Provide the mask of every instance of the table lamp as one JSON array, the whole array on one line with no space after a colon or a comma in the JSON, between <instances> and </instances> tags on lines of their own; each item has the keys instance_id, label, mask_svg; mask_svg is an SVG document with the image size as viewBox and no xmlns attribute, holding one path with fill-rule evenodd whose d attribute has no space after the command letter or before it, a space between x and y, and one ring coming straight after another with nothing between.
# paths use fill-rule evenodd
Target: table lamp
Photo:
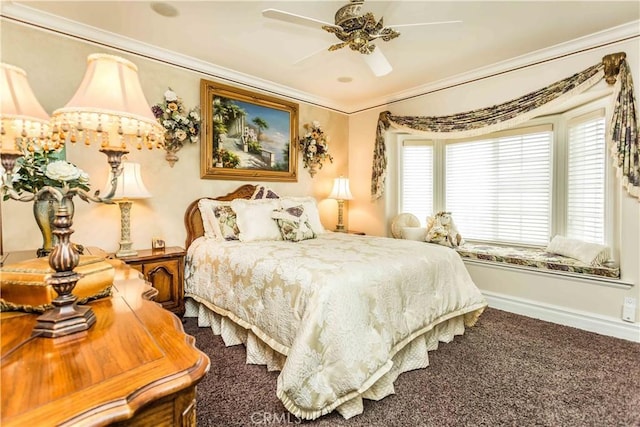
<instances>
[{"instance_id":1,"label":"table lamp","mask_svg":"<svg viewBox=\"0 0 640 427\"><path fill-rule=\"evenodd\" d=\"M334 183L332 191L329 196L330 199L336 199L338 203L338 223L336 227L335 231L340 232L346 232L343 222L343 211L344 201L353 199L352 195L349 188L349 179L341 176L334 179Z\"/></svg>"},{"instance_id":2,"label":"table lamp","mask_svg":"<svg viewBox=\"0 0 640 427\"><path fill-rule=\"evenodd\" d=\"M144 146L151 148L162 142L163 128L157 122L143 93L137 73L137 67L130 61L113 55L93 54L88 57L85 75L75 94L65 106L53 112L50 125L50 135L42 123L46 121L46 114L36 108L35 98L29 89L27 95L16 96L23 90L26 74L16 71L14 67L3 66L2 92L2 142L0 153L5 174L3 180L2 191L6 197L22 201L32 201L49 192L60 202L53 223L57 242L49 256L49 265L55 271L47 280L58 295L52 302L54 307L37 318L34 335L57 338L89 329L96 320L90 306L76 306L77 299L72 292L81 276L73 270L78 266L80 256L76 245L70 242L72 219L71 210L62 201L77 195L83 199L98 202L110 202L116 190L122 156L128 152L128 144L140 149ZM17 159L26 152L18 150L23 143L62 145L61 143L82 141L87 145L97 142L111 167L111 192L103 197L97 191L93 196L78 188L45 186L33 194L18 194L12 186L13 171ZM24 114L20 109L11 109L9 103L17 100L33 107L33 115ZM42 129L38 136L38 125ZM8 105L5 113L5 99Z\"/></svg>"},{"instance_id":3,"label":"table lamp","mask_svg":"<svg viewBox=\"0 0 640 427\"><path fill-rule=\"evenodd\" d=\"M122 162L122 171L118 179L117 187L113 196L113 200L117 202L119 206L121 215L121 236L119 244L120 246L116 256L120 258L130 256L137 255L137 251L131 248L133 243L130 236L130 213L132 205L131 200L149 198L151 195L146 188L142 179L140 169L140 163ZM110 180L106 183L110 186Z\"/></svg>"}]
</instances>

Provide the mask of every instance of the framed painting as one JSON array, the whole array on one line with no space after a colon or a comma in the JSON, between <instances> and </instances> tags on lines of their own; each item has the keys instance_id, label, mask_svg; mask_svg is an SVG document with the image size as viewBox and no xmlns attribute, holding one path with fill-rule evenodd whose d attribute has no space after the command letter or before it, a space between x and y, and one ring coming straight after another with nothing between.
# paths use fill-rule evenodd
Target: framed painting
<instances>
[{"instance_id":1,"label":"framed painting","mask_svg":"<svg viewBox=\"0 0 640 427\"><path fill-rule=\"evenodd\" d=\"M288 101L202 79L200 88L201 94L202 127L201 160L201 178L211 179L255 180L268 181L297 181L298 134L298 105Z\"/></svg>"}]
</instances>

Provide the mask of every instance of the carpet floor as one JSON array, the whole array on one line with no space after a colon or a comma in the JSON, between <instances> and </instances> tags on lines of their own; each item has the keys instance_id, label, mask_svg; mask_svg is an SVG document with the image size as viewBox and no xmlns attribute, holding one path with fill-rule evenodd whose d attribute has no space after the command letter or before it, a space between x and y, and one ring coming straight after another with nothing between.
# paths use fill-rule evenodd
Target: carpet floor
<instances>
[{"instance_id":1,"label":"carpet floor","mask_svg":"<svg viewBox=\"0 0 640 427\"><path fill-rule=\"evenodd\" d=\"M219 336L214 336L209 328L198 328L196 318L185 319L185 331L196 338L196 346L211 357L211 370L197 387L197 416L199 427L214 427L292 425L299 424L324 427L345 426L441 427L448 426L621 426L640 426L640 344L604 336L488 308L475 326L429 355L430 367L401 374L395 384L395 394L378 401L365 400L364 413L345 421L336 411L312 421L300 420L287 412L275 395L277 372L268 372L264 366L246 365L244 346L225 347Z\"/></svg>"}]
</instances>

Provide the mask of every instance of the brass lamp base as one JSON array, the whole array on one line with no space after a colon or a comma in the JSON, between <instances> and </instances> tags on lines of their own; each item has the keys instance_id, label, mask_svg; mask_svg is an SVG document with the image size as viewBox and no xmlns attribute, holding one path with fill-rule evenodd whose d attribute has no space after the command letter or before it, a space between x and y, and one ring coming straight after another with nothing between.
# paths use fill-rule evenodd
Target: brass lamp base
<instances>
[{"instance_id":1,"label":"brass lamp base","mask_svg":"<svg viewBox=\"0 0 640 427\"><path fill-rule=\"evenodd\" d=\"M58 307L45 313L37 318L37 322L32 332L32 336L43 336L49 338L57 338L84 331L89 329L96 321L96 317L91 307L85 306L78 306L74 303L71 305L63 307Z\"/></svg>"},{"instance_id":2,"label":"brass lamp base","mask_svg":"<svg viewBox=\"0 0 640 427\"><path fill-rule=\"evenodd\" d=\"M51 302L56 307L46 312L37 318L37 322L32 332L32 336L43 336L49 338L56 338L84 331L90 328L97 320L90 306L77 306L76 302L77 298L70 292L75 286L81 275L75 272L70 272L70 274L64 274L68 272L57 272L50 278L46 281L52 284L59 292L59 296Z\"/></svg>"}]
</instances>

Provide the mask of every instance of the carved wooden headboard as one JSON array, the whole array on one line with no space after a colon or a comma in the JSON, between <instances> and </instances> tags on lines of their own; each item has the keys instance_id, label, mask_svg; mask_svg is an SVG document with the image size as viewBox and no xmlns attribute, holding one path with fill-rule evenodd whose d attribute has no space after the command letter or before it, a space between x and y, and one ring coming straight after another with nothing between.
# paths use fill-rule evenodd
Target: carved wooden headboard
<instances>
[{"instance_id":1,"label":"carved wooden headboard","mask_svg":"<svg viewBox=\"0 0 640 427\"><path fill-rule=\"evenodd\" d=\"M184 219L187 235L185 243L185 248L188 248L191 243L197 238L204 235L204 229L200 212L198 206L198 201L203 198L208 199L224 201L230 201L236 199L250 199L255 191L256 187L255 185L246 184L241 186L232 192L222 196L213 198L209 197L198 198L189 204L185 212Z\"/></svg>"}]
</instances>

